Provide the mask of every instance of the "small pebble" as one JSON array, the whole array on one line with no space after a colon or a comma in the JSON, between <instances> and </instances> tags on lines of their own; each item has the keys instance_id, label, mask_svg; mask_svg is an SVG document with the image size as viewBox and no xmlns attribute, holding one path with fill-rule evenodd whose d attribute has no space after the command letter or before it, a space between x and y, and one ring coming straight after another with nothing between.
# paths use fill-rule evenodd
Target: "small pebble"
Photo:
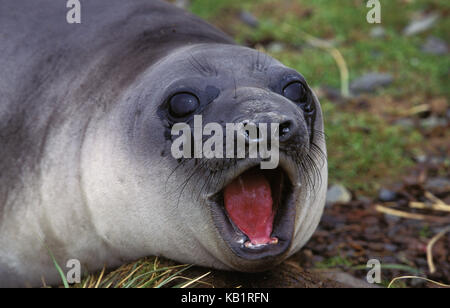
<instances>
[{"instance_id":1,"label":"small pebble","mask_svg":"<svg viewBox=\"0 0 450 308\"><path fill-rule=\"evenodd\" d=\"M420 19L414 20L402 31L405 36L409 36L424 32L425 31L429 29L435 24L439 17L439 15L435 14L429 14Z\"/></svg>"},{"instance_id":2,"label":"small pebble","mask_svg":"<svg viewBox=\"0 0 450 308\"><path fill-rule=\"evenodd\" d=\"M257 18L252 14L250 12L246 11L242 10L244 11L241 11L239 17L242 22L249 26L253 28L257 28L259 26L259 22Z\"/></svg>"},{"instance_id":3,"label":"small pebble","mask_svg":"<svg viewBox=\"0 0 450 308\"><path fill-rule=\"evenodd\" d=\"M391 74L383 73L376 73L372 72L364 75L352 81L350 85L350 89L353 93L357 94L364 93L369 93L373 92L379 88L389 86L393 81L393 77Z\"/></svg>"},{"instance_id":4,"label":"small pebble","mask_svg":"<svg viewBox=\"0 0 450 308\"><path fill-rule=\"evenodd\" d=\"M385 202L391 202L395 200L396 200L397 195L396 192L394 192L384 188L382 188L379 192L378 197L380 201Z\"/></svg>"},{"instance_id":5,"label":"small pebble","mask_svg":"<svg viewBox=\"0 0 450 308\"><path fill-rule=\"evenodd\" d=\"M370 37L375 38L380 38L385 36L385 29L383 27L379 26L376 26L372 28L370 32Z\"/></svg>"},{"instance_id":6,"label":"small pebble","mask_svg":"<svg viewBox=\"0 0 450 308\"><path fill-rule=\"evenodd\" d=\"M428 53L436 55L444 55L448 53L448 47L446 42L439 38L433 37L428 37L428 38L422 47L422 51L426 53Z\"/></svg>"},{"instance_id":7,"label":"small pebble","mask_svg":"<svg viewBox=\"0 0 450 308\"><path fill-rule=\"evenodd\" d=\"M343 185L339 184L335 184L328 189L326 199L326 204L343 203L347 203L352 200L351 199L351 194Z\"/></svg>"}]
</instances>

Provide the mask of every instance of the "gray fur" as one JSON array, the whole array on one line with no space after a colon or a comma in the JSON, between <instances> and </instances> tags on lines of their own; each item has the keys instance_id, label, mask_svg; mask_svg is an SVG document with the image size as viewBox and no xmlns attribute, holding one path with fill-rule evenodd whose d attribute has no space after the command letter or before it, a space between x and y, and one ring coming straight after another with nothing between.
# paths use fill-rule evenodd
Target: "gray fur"
<instances>
[{"instance_id":1,"label":"gray fur","mask_svg":"<svg viewBox=\"0 0 450 308\"><path fill-rule=\"evenodd\" d=\"M117 266L127 261L150 255L160 255L180 261L224 269L249 270L260 266L235 256L219 236L202 197L215 190L212 184L199 191L196 187L205 180L200 172L180 193L180 186L191 173L192 166L177 167L179 163L170 156L170 141L167 137L167 123L157 113L171 86L182 78L208 78L214 86L220 89L220 95L203 113L208 121L231 121L240 113L271 110L272 103L282 98L264 89L276 71L284 68L281 63L250 49L238 46L226 35L198 18L165 2L140 0L131 1L111 0L82 1L82 25L67 25L65 3L51 0L0 0L0 100L0 286L40 286L43 277L47 283L58 283L58 275L49 254L50 250L63 267L68 259L79 259L84 270L91 271L107 266ZM320 166L323 181L314 190L302 192L297 219L296 236L288 255L298 250L312 234L320 218L324 201L327 174L326 162ZM319 107L315 129L324 131ZM236 107L229 108L231 95L241 98ZM318 141L324 153L326 144Z\"/></svg>"}]
</instances>

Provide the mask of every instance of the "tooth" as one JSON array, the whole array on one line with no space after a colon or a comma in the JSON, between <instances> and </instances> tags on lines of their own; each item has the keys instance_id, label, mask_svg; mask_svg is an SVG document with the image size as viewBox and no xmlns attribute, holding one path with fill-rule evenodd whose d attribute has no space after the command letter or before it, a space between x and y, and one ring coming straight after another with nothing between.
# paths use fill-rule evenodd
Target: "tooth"
<instances>
[{"instance_id":1,"label":"tooth","mask_svg":"<svg viewBox=\"0 0 450 308\"><path fill-rule=\"evenodd\" d=\"M272 238L271 239L270 244L277 244L278 242L278 238L274 237Z\"/></svg>"},{"instance_id":2,"label":"tooth","mask_svg":"<svg viewBox=\"0 0 450 308\"><path fill-rule=\"evenodd\" d=\"M252 245L250 241L248 241L244 243L244 245L247 249L248 248L252 247Z\"/></svg>"}]
</instances>

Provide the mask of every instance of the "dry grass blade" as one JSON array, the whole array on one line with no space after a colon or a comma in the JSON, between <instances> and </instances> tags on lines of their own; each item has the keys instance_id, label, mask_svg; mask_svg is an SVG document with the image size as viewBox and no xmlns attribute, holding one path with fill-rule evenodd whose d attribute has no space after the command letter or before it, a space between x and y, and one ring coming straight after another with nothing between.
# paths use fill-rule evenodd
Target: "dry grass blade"
<instances>
[{"instance_id":1,"label":"dry grass blade","mask_svg":"<svg viewBox=\"0 0 450 308\"><path fill-rule=\"evenodd\" d=\"M424 280L437 285L442 286L440 287L450 288L450 285L445 284L443 283L437 282L427 278L418 276L401 276L393 279L392 279L387 288L391 288L392 285L395 281L403 279L419 279Z\"/></svg>"},{"instance_id":2,"label":"dry grass blade","mask_svg":"<svg viewBox=\"0 0 450 308\"><path fill-rule=\"evenodd\" d=\"M171 273L171 271L169 268L162 273L158 275L157 276L156 272L152 273L152 275L148 281L146 281L140 285L139 285L135 288L145 288L153 284L157 285L159 283L155 282L159 279L164 279L165 276Z\"/></svg>"},{"instance_id":3,"label":"dry grass blade","mask_svg":"<svg viewBox=\"0 0 450 308\"><path fill-rule=\"evenodd\" d=\"M312 46L322 49L326 51L332 56L336 63L338 67L340 72L341 86L341 95L344 97L350 97L349 84L349 73L347 65L345 60L340 51L336 48L332 46L329 43L314 37L306 33L303 34L307 37L308 43Z\"/></svg>"},{"instance_id":4,"label":"dry grass blade","mask_svg":"<svg viewBox=\"0 0 450 308\"><path fill-rule=\"evenodd\" d=\"M329 42L326 41L309 34L288 24L282 26L287 28L294 33L301 33L307 42L312 46L323 50L327 52L332 56L336 63L338 67L340 73L341 87L341 95L344 97L350 97L349 82L349 72L347 64L345 60L340 51Z\"/></svg>"},{"instance_id":5,"label":"dry grass blade","mask_svg":"<svg viewBox=\"0 0 450 308\"><path fill-rule=\"evenodd\" d=\"M43 288L47 288L48 287L46 283L45 279L42 275L41 279L41 283L42 281Z\"/></svg>"},{"instance_id":6,"label":"dry grass blade","mask_svg":"<svg viewBox=\"0 0 450 308\"><path fill-rule=\"evenodd\" d=\"M450 212L450 206L436 203L431 204L427 204L423 202L412 201L408 203L410 208L419 209L428 209L432 210L441 211Z\"/></svg>"},{"instance_id":7,"label":"dry grass blade","mask_svg":"<svg viewBox=\"0 0 450 308\"><path fill-rule=\"evenodd\" d=\"M186 269L190 267L186 265L176 265L164 267L161 267L157 259L149 261L144 259L128 264L124 265L108 273L105 265L101 272L87 276L81 284L71 286L77 288L131 288L154 287L159 285L163 281L167 280L171 277L170 275L174 276ZM169 281L165 281L161 286L167 283Z\"/></svg>"},{"instance_id":8,"label":"dry grass blade","mask_svg":"<svg viewBox=\"0 0 450 308\"><path fill-rule=\"evenodd\" d=\"M447 227L442 230L442 231L437 234L431 239L427 245L427 262L429 267L430 273L435 273L436 269L433 262L432 249L434 244L444 235L448 232L450 231L450 226Z\"/></svg>"},{"instance_id":9,"label":"dry grass blade","mask_svg":"<svg viewBox=\"0 0 450 308\"><path fill-rule=\"evenodd\" d=\"M210 274L212 272L209 272L205 273L205 274L198 277L181 286L180 288L186 288L202 279Z\"/></svg>"},{"instance_id":10,"label":"dry grass blade","mask_svg":"<svg viewBox=\"0 0 450 308\"><path fill-rule=\"evenodd\" d=\"M427 199L434 203L430 204L423 202L412 201L409 203L409 207L419 209L429 209L433 210L440 211L450 212L450 205L447 204L443 201L435 196L431 193L427 191L424 195Z\"/></svg>"},{"instance_id":11,"label":"dry grass blade","mask_svg":"<svg viewBox=\"0 0 450 308\"><path fill-rule=\"evenodd\" d=\"M443 201L435 196L431 193L427 191L426 191L424 195L425 195L425 197L434 202L437 204L444 205L448 207L450 207L450 205L448 205Z\"/></svg>"},{"instance_id":12,"label":"dry grass blade","mask_svg":"<svg viewBox=\"0 0 450 308\"><path fill-rule=\"evenodd\" d=\"M104 266L100 275L98 279L97 278L97 282L94 288L98 288L100 283L101 282L106 269L106 266Z\"/></svg>"},{"instance_id":13,"label":"dry grass blade","mask_svg":"<svg viewBox=\"0 0 450 308\"><path fill-rule=\"evenodd\" d=\"M87 288L91 289L92 287L93 289L96 283L96 281L94 277L95 276L91 276L89 280L89 284Z\"/></svg>"},{"instance_id":14,"label":"dry grass blade","mask_svg":"<svg viewBox=\"0 0 450 308\"><path fill-rule=\"evenodd\" d=\"M122 285L140 269L145 265L143 264L142 264L137 267L128 275L121 281L117 284L117 287L120 287Z\"/></svg>"},{"instance_id":15,"label":"dry grass blade","mask_svg":"<svg viewBox=\"0 0 450 308\"><path fill-rule=\"evenodd\" d=\"M427 104L422 104L413 107L405 111L401 111L400 110L399 115L406 116L412 116L416 114L426 112L430 110L430 106Z\"/></svg>"},{"instance_id":16,"label":"dry grass blade","mask_svg":"<svg viewBox=\"0 0 450 308\"><path fill-rule=\"evenodd\" d=\"M399 210L388 208L384 206L380 205L376 205L376 210L379 212L390 215L409 219L419 220L423 220L440 223L444 223L448 222L448 219L434 216L420 214L414 213L410 213Z\"/></svg>"},{"instance_id":17,"label":"dry grass blade","mask_svg":"<svg viewBox=\"0 0 450 308\"><path fill-rule=\"evenodd\" d=\"M186 288L190 285L197 282L198 283L204 284L209 286L211 287L215 287L211 284L206 282L198 281L201 279L209 274L210 273L207 273L203 275L194 279L188 277L180 276L174 276L172 277L164 283L166 284L172 281L177 280L185 280L188 282L181 283L177 285L173 286L173 288Z\"/></svg>"}]
</instances>

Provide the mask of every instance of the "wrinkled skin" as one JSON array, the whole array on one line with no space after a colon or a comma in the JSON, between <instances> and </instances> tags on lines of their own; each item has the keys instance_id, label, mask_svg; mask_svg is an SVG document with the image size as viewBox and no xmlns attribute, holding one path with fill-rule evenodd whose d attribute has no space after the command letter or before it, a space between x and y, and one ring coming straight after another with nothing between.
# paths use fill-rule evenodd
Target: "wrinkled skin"
<instances>
[{"instance_id":1,"label":"wrinkled skin","mask_svg":"<svg viewBox=\"0 0 450 308\"><path fill-rule=\"evenodd\" d=\"M49 249L62 267L70 259L80 259L83 271L97 270L105 265L112 267L144 256L159 255L185 263L192 263L222 269L245 271L260 271L277 264L302 247L316 228L323 209L327 180L327 171L325 143L319 132L324 132L319 102L309 89L315 109L315 119L309 129L301 108L278 93L288 77L304 79L301 75L262 53L237 45L223 33L197 18L164 2L154 1L91 1L82 3L82 25L70 25L65 22L66 7L53 1L0 0L0 68L0 90L2 95L0 114L0 286L40 286L42 276L47 283L58 283L58 275L49 254ZM313 186L299 179L299 189L295 197L295 215L292 238L282 253L270 257L250 260L236 254L224 239L211 211L207 198L221 189L224 183L237 176L248 162L210 160L195 170L194 159L181 163L171 156L170 128L174 120L167 114L166 101L175 91L187 88L197 92L203 105L195 114L202 114L204 122L226 123L261 117L273 122L289 117L298 128L284 149L286 158L314 142L324 155L316 158L316 173L312 172ZM211 170L221 170L217 181L210 181ZM296 160L284 159L284 165L294 170Z\"/></svg>"}]
</instances>

